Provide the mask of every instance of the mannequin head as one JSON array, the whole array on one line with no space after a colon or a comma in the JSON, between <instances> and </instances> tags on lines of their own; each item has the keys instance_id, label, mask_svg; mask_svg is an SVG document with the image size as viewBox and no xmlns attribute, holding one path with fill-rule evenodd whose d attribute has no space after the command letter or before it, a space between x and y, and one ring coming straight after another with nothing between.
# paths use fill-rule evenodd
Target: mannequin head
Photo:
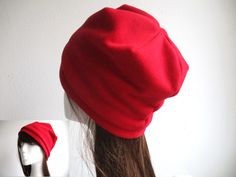
<instances>
[{"instance_id":1,"label":"mannequin head","mask_svg":"<svg viewBox=\"0 0 236 177\"><path fill-rule=\"evenodd\" d=\"M21 128L18 134L18 151L19 157L23 171L26 177L27 176L50 176L46 162L50 155L50 153L54 146L57 140L57 137L52 127L49 123L39 122L36 121L26 125Z\"/></svg>"},{"instance_id":2,"label":"mannequin head","mask_svg":"<svg viewBox=\"0 0 236 177\"><path fill-rule=\"evenodd\" d=\"M37 169L36 169L39 175L42 171L43 176L50 176L46 160L45 155L40 145L30 136L26 133L24 132L20 132L18 136L18 150L19 158L22 168L23 172L25 176L29 176L32 175L33 169L33 167L39 168Z\"/></svg>"},{"instance_id":3,"label":"mannequin head","mask_svg":"<svg viewBox=\"0 0 236 177\"><path fill-rule=\"evenodd\" d=\"M81 123L86 124L89 120L93 119L95 127L92 134L94 143L92 149L96 170L96 177L112 177L129 176L142 177L144 176L155 177L151 162L147 145L144 133L146 129L151 122L153 117L153 113L161 107L166 99L174 96L179 92L185 77L188 70L188 65L175 45L169 37L167 33L153 16L142 10L132 6L125 4L115 9L108 7L104 8L90 16L85 22L71 37L63 50L60 71L60 79L62 86L69 98L69 102L74 113L70 115L72 120L77 120Z\"/></svg>"},{"instance_id":4,"label":"mannequin head","mask_svg":"<svg viewBox=\"0 0 236 177\"><path fill-rule=\"evenodd\" d=\"M29 165L37 163L41 163L43 161L44 157L43 151L42 151L41 147L37 144L33 142L32 143L22 142L21 141L19 148L19 150L23 166L24 165Z\"/></svg>"}]
</instances>

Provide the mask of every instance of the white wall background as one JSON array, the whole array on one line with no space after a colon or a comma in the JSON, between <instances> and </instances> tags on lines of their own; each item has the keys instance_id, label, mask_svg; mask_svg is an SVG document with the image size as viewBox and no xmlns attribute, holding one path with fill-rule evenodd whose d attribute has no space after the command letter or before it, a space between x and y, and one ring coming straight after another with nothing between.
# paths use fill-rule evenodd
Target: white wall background
<instances>
[{"instance_id":1,"label":"white wall background","mask_svg":"<svg viewBox=\"0 0 236 177\"><path fill-rule=\"evenodd\" d=\"M174 1L162 0L152 0L148 1L136 0L117 1L105 0L94 1L78 0L43 0L39 1L23 0L0 0L0 119L64 119L63 91L59 81L59 73L60 59L63 48L71 35L86 19L90 15L105 6L117 7L124 3L130 4L146 10L158 19L160 23L167 31L180 50L190 66L190 69L183 87L178 96L167 100L162 108L156 113L153 122L146 132L153 162L158 177L170 177L184 175L190 175L194 177L236 177L235 167L236 163L236 98L235 94L236 86L236 54L235 50L236 42L236 0L178 0Z\"/></svg>"},{"instance_id":2,"label":"white wall background","mask_svg":"<svg viewBox=\"0 0 236 177\"><path fill-rule=\"evenodd\" d=\"M6 121L1 120L0 123L0 148L1 146L0 155L0 176L24 176L20 163L18 155L17 146L18 133L21 128L26 125L35 121L36 120L24 120ZM68 176L69 158L69 152L68 129L68 121L56 120L47 120L41 121L39 122L45 122L50 123L54 131L58 138L56 143L54 147L51 152L47 162L48 166L51 176Z\"/></svg>"}]
</instances>

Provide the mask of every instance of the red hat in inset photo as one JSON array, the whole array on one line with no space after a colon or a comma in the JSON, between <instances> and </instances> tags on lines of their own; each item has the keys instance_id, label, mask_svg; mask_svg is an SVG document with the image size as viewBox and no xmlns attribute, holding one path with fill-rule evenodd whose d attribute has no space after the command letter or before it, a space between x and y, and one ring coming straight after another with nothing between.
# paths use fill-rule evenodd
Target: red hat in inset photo
<instances>
[{"instance_id":1,"label":"red hat in inset photo","mask_svg":"<svg viewBox=\"0 0 236 177\"><path fill-rule=\"evenodd\" d=\"M45 154L47 160L50 155L50 153L54 146L57 140L57 137L52 127L49 123L38 122L34 122L29 124L21 128L18 134L22 132L24 132L33 138L42 148Z\"/></svg>"},{"instance_id":2,"label":"red hat in inset photo","mask_svg":"<svg viewBox=\"0 0 236 177\"><path fill-rule=\"evenodd\" d=\"M63 51L60 69L60 79L62 86L69 97L73 100L100 126L114 135L125 138L136 138L144 134L146 127L150 124L154 112L160 108L163 104L165 99L176 95L179 91L183 83L189 67L178 49L169 37L166 31L160 26L158 21L153 16L142 10L126 4L115 9L110 7L106 7L91 15L78 30L76 30L70 38Z\"/></svg>"}]
</instances>

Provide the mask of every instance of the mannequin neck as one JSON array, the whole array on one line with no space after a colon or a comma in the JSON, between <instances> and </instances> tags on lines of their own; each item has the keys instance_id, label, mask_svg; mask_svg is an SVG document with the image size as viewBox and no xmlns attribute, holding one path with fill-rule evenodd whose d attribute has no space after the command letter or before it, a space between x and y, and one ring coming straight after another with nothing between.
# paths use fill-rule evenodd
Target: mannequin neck
<instances>
[{"instance_id":1,"label":"mannequin neck","mask_svg":"<svg viewBox=\"0 0 236 177\"><path fill-rule=\"evenodd\" d=\"M31 172L30 176L35 176L33 177L40 176L44 176L43 171L42 161L38 161L40 162L37 162L33 164L31 164Z\"/></svg>"}]
</instances>

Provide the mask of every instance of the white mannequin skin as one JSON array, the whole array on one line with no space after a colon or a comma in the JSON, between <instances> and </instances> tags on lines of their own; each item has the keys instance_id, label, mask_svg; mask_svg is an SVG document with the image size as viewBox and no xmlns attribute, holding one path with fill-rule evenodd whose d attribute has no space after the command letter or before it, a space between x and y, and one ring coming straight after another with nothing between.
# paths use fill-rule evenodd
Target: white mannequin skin
<instances>
[{"instance_id":1,"label":"white mannequin skin","mask_svg":"<svg viewBox=\"0 0 236 177\"><path fill-rule=\"evenodd\" d=\"M23 142L21 147L19 149L20 154L22 162L22 164L26 166L27 165L31 165L31 172L30 176L43 176L43 170L42 166L43 160L44 155L42 150L40 146L36 144L32 144L26 143Z\"/></svg>"}]
</instances>

